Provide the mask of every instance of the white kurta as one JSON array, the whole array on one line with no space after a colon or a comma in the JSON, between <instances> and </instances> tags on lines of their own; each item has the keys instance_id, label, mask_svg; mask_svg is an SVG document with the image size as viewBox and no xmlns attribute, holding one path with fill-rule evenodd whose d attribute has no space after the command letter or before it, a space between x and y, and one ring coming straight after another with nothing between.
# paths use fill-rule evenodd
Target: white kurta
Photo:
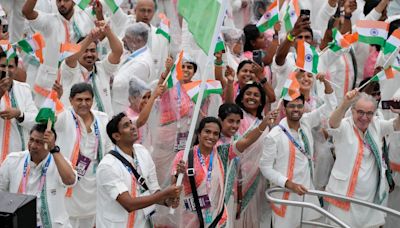
<instances>
[{"instance_id":1,"label":"white kurta","mask_svg":"<svg viewBox=\"0 0 400 228\"><path fill-rule=\"evenodd\" d=\"M53 158L51 158L46 176L46 196L52 227L61 228L67 228L71 227L65 207L64 200L64 196L66 192L66 186L63 184L55 163ZM0 169L0 191L6 191L12 193L17 193L23 176L23 173L25 160L29 153L27 150L20 152L14 152L9 155ZM41 203L40 192L38 192L41 176L42 168L45 164L48 158L47 157L37 165L31 161L29 163L30 167L30 171L26 190L26 194L37 196L37 214L40 218ZM53 156L50 154L47 156Z\"/></svg>"},{"instance_id":2,"label":"white kurta","mask_svg":"<svg viewBox=\"0 0 400 228\"><path fill-rule=\"evenodd\" d=\"M104 112L92 111L95 119L91 125L91 133L87 132L84 122L79 116L75 114L79 122L80 126L81 139L80 140L80 153L91 160L91 161L85 175L80 178L73 190L71 198L66 198L66 207L68 212L71 217L77 217L82 218L94 216L96 211L96 169L98 165L97 159L96 138L94 124L96 119L98 122L101 145L99 145L103 156L113 148L111 142L108 137L106 131L106 126L108 122L108 117ZM57 121L55 125L55 128L58 135L57 142L64 156L71 161L73 156L73 149L77 139L76 134L76 125L71 112L72 108L66 110L57 116Z\"/></svg>"},{"instance_id":3,"label":"white kurta","mask_svg":"<svg viewBox=\"0 0 400 228\"><path fill-rule=\"evenodd\" d=\"M46 42L46 46L43 50L43 55L44 63L39 68L35 83L41 87L50 90L57 77L57 69L59 57L60 44L67 42L76 43L78 39L89 34L90 30L94 25L91 19L87 15L86 13L81 10L76 5L72 18L68 21L61 15L58 13L45 13L40 11L37 18L29 21L30 26L36 31L41 33ZM41 105L45 98L38 94L35 98L35 102L37 106Z\"/></svg>"},{"instance_id":4,"label":"white kurta","mask_svg":"<svg viewBox=\"0 0 400 228\"><path fill-rule=\"evenodd\" d=\"M35 118L38 111L33 101L30 88L28 84L20 82L14 80L12 87L11 92L14 96L17 104L17 108L24 113L24 118L23 122L19 123L15 118L11 120L11 129L9 143L9 148L8 152L14 151L18 151L22 150L22 146L27 146L28 138L28 134L31 129L35 123ZM0 118L0 147L1 149L3 146L3 139L5 123L4 119ZM2 112L5 108L5 99L3 95L0 100L0 109ZM19 131L17 126L20 126L22 133L22 139L21 139ZM2 151L0 150L0 156L2 156Z\"/></svg>"},{"instance_id":5,"label":"white kurta","mask_svg":"<svg viewBox=\"0 0 400 228\"><path fill-rule=\"evenodd\" d=\"M278 125L270 131L265 142L264 149L259 165L262 173L273 185L284 187L287 180L288 180L287 173L289 165L290 147L289 149L290 141L286 135ZM314 158L314 152L313 148L314 142L311 131L313 127L317 126L321 121L323 117L327 117L333 110L337 102L334 94L325 95L325 104L319 108L311 112L303 114L300 123L300 127L309 140L310 157ZM315 189L311 177L311 172L307 157L300 152L296 147L295 150L295 158L292 182L304 185L307 189ZM301 208L287 206L285 217L281 217L273 213L273 219L274 227L290 228L299 226L301 212ZM289 128L291 132L304 149L304 143L299 136L300 132L295 132L288 127L286 118L281 120L280 124L289 130ZM308 220L316 219L320 216L312 210L304 209L304 219ZM317 197L306 196L305 201L319 205ZM289 200L302 201L302 197L292 193L289 196ZM278 197L282 198L282 193ZM314 161L311 166L314 167ZM276 205L279 207L282 205Z\"/></svg>"},{"instance_id":6,"label":"white kurta","mask_svg":"<svg viewBox=\"0 0 400 228\"><path fill-rule=\"evenodd\" d=\"M119 64L111 64L108 59L108 56L102 60L95 63L95 67L96 71L94 78L97 89L99 96L104 108L104 112L110 117L114 114L112 109L111 100L111 91L110 84L111 76L117 71ZM74 84L82 82L86 82L83 76L87 77L93 72L88 72L87 69L78 63L77 67L73 68L69 67L64 61L61 66L61 83L63 87L64 92L61 98L62 103L66 106L70 106L69 98L70 94L70 90ZM97 102L95 96L92 107L94 110L98 110ZM93 86L93 77L91 77L88 82Z\"/></svg>"},{"instance_id":7,"label":"white kurta","mask_svg":"<svg viewBox=\"0 0 400 228\"><path fill-rule=\"evenodd\" d=\"M346 195L351 181L351 178L357 155L359 146L354 130L355 125L351 116L343 119L339 127L335 129L329 129L329 133L333 136L334 141L336 158L326 190L336 194ZM352 197L373 202L374 198L377 193L378 177L378 167L371 151L365 145L354 193ZM384 213L376 211L366 207L362 207L354 204L350 204L350 210L346 211L329 203L329 211L350 226L356 228L378 226L384 224ZM382 138L387 135L393 133L394 129L393 124L393 120L387 121L375 116L368 128L369 133L377 145L379 152L379 157L382 158ZM384 164L381 168L380 180L381 184L379 191L379 195L388 194L388 188L385 173L386 167ZM362 132L359 132L362 140L365 140Z\"/></svg>"},{"instance_id":8,"label":"white kurta","mask_svg":"<svg viewBox=\"0 0 400 228\"><path fill-rule=\"evenodd\" d=\"M100 163L97 173L97 196L96 227L103 228L117 228L126 227L128 221L129 213L120 205L116 199L121 193L128 192L131 196L132 188L131 182L135 181L127 169L117 158L108 153ZM134 156L138 159L139 169L134 165L133 158L125 154L116 146L117 151L135 167L140 175L144 178L151 194L160 189L157 179L155 166L149 152L141 144L134 144L133 147L135 151ZM135 213L134 226L136 228L149 228L150 225L144 214L143 209L130 213ZM136 181L136 196L138 197L148 195L149 191L142 193L140 185Z\"/></svg>"},{"instance_id":9,"label":"white kurta","mask_svg":"<svg viewBox=\"0 0 400 228\"><path fill-rule=\"evenodd\" d=\"M129 81L135 77L140 79L149 84L158 77L155 77L153 60L151 56L151 52L147 46L145 46L132 53L133 57L132 59L123 61L118 72L115 76L113 81L112 90L112 102L114 113L118 113L126 110L129 105L128 99L129 95L128 91L129 89ZM135 56L136 53L140 53L139 54Z\"/></svg>"}]
</instances>

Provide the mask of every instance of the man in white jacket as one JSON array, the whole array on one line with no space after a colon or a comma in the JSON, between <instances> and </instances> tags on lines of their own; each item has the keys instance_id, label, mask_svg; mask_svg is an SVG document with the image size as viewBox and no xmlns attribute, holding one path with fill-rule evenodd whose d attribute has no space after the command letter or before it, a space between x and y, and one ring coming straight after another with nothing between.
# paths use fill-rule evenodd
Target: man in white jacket
<instances>
[{"instance_id":1,"label":"man in white jacket","mask_svg":"<svg viewBox=\"0 0 400 228\"><path fill-rule=\"evenodd\" d=\"M112 144L106 134L106 125L108 121L108 117L105 113L97 111L91 109L93 101L93 90L90 84L84 82L75 84L71 89L70 98L71 107L58 115L55 127L59 135L57 142L61 149L63 155L69 159L78 176L78 182L74 189L70 188L67 190L65 203L70 219L71 224L76 228L93 227L95 222L96 202L96 169L101 160L108 151L112 149Z\"/></svg>"},{"instance_id":2,"label":"man in white jacket","mask_svg":"<svg viewBox=\"0 0 400 228\"><path fill-rule=\"evenodd\" d=\"M392 109L392 112L396 113L397 117L390 120L385 120L374 115L377 108L375 97L354 90L347 93L343 101L332 114L329 120L330 129L328 131L332 136L334 141L336 158L326 190L326 191L371 202L378 204L383 204L387 199L389 192L386 174L387 165L382 155L382 146L383 142L382 138L394 132L400 130L400 109ZM328 210L334 215L353 228L378 227L385 223L384 217L384 213L362 206L329 198L324 198L329 204ZM352 116L344 118L346 111L351 107Z\"/></svg>"},{"instance_id":3,"label":"man in white jacket","mask_svg":"<svg viewBox=\"0 0 400 228\"><path fill-rule=\"evenodd\" d=\"M304 109L304 96L299 94L299 96L290 101L284 100L284 104L286 117L282 119L278 125L270 131L265 142L264 150L259 165L262 174L274 185L288 188L295 193L284 193L281 197L286 200L302 201L301 195L305 194L308 189L314 189L313 179L314 173L314 161L315 157L314 150L314 140L311 133L311 129L320 124L323 117L328 117L330 113L336 105L336 98L329 82L320 74L318 79L325 84L325 103L317 109L303 115ZM276 205L272 204L273 216L273 227L286 228L298 227L302 208L280 205ZM320 216L312 210L304 209L304 220L314 220ZM319 206L318 198L313 196L306 196L304 200Z\"/></svg>"},{"instance_id":4,"label":"man in white jacket","mask_svg":"<svg viewBox=\"0 0 400 228\"><path fill-rule=\"evenodd\" d=\"M5 53L1 51L0 56L0 135L0 166L10 151L20 151L25 150L29 131L34 124L34 120L37 113L37 109L33 101L31 94L31 90L28 84L13 80L18 66L18 56L8 61Z\"/></svg>"}]
</instances>

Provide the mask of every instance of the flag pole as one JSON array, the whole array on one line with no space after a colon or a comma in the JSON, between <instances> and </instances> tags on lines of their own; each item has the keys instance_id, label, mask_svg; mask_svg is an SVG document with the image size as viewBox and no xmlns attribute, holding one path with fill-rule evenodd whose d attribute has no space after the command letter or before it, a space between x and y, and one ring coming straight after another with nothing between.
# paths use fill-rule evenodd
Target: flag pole
<instances>
[{"instance_id":1,"label":"flag pole","mask_svg":"<svg viewBox=\"0 0 400 228\"><path fill-rule=\"evenodd\" d=\"M201 100L203 96L207 75L205 69L201 76L201 82L200 89L196 104L194 109L188 136L185 147L184 154L182 159L186 162L188 158L189 151L192 145L193 138L195 129L200 111L201 105ZM228 4L227 0L221 0L221 5L215 27L213 37L211 41L210 47L207 54L207 62L206 66L212 63L214 56L214 52L217 40L218 35L220 31ZM176 186L181 186L184 174L180 173L177 179ZM175 209L170 208L169 214L174 214Z\"/></svg>"},{"instance_id":2,"label":"flag pole","mask_svg":"<svg viewBox=\"0 0 400 228\"><path fill-rule=\"evenodd\" d=\"M46 131L51 130L52 122L50 118L47 120L47 124ZM44 149L47 150L48 150L48 145L46 142L44 145Z\"/></svg>"}]
</instances>

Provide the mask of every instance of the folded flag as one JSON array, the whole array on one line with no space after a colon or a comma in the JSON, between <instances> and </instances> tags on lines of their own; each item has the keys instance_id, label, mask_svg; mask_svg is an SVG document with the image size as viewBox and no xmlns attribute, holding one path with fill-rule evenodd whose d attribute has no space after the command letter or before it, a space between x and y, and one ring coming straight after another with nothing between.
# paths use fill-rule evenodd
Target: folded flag
<instances>
[{"instance_id":1,"label":"folded flag","mask_svg":"<svg viewBox=\"0 0 400 228\"><path fill-rule=\"evenodd\" d=\"M108 6L113 14L118 10L123 1L124 0L104 0L105 2Z\"/></svg>"},{"instance_id":2,"label":"folded flag","mask_svg":"<svg viewBox=\"0 0 400 228\"><path fill-rule=\"evenodd\" d=\"M171 38L170 33L170 22L169 20L164 13L160 13L159 16L160 20L161 18L160 24L158 29L157 27L156 34L159 34L163 36L170 42Z\"/></svg>"},{"instance_id":3,"label":"folded flag","mask_svg":"<svg viewBox=\"0 0 400 228\"><path fill-rule=\"evenodd\" d=\"M65 43L64 43L60 45L60 51L59 62L61 62L65 59L79 52L81 47L79 44Z\"/></svg>"},{"instance_id":4,"label":"folded flag","mask_svg":"<svg viewBox=\"0 0 400 228\"><path fill-rule=\"evenodd\" d=\"M211 94L222 94L223 92L221 83L217 80L207 80L205 84L203 99L204 99ZM197 80L199 81L196 81L184 84L182 86L185 90L193 102L196 102L200 91L201 81L202 80Z\"/></svg>"},{"instance_id":5,"label":"folded flag","mask_svg":"<svg viewBox=\"0 0 400 228\"><path fill-rule=\"evenodd\" d=\"M393 67L388 67L388 68L379 72L371 78L371 81L380 81L384 80L393 79L394 77L394 72L392 68Z\"/></svg>"},{"instance_id":6,"label":"folded flag","mask_svg":"<svg viewBox=\"0 0 400 228\"><path fill-rule=\"evenodd\" d=\"M360 20L356 22L356 30L359 35L359 41L365 43L369 44L373 44L383 46L385 43L388 34L389 24L385 22L381 21L365 20Z\"/></svg>"},{"instance_id":7,"label":"folded flag","mask_svg":"<svg viewBox=\"0 0 400 228\"><path fill-rule=\"evenodd\" d=\"M295 23L300 15L300 8L298 2L298 0L290 0L288 1L284 1L286 2L282 5L282 9L285 10L284 16L283 19L285 28L287 32L291 31L293 28Z\"/></svg>"},{"instance_id":8,"label":"folded flag","mask_svg":"<svg viewBox=\"0 0 400 228\"><path fill-rule=\"evenodd\" d=\"M257 23L256 25L258 29L260 32L264 32L269 29L273 27L279 20L279 7L277 3L277 0L275 0L268 8L267 10Z\"/></svg>"},{"instance_id":9,"label":"folded flag","mask_svg":"<svg viewBox=\"0 0 400 228\"><path fill-rule=\"evenodd\" d=\"M400 28L399 28L395 30L394 30L390 37L386 40L383 50L384 55L392 53L400 46Z\"/></svg>"},{"instance_id":10,"label":"folded flag","mask_svg":"<svg viewBox=\"0 0 400 228\"><path fill-rule=\"evenodd\" d=\"M17 56L17 53L13 46L10 44L8 40L0 40L0 46L2 49L6 54L6 62L8 63L9 61Z\"/></svg>"},{"instance_id":11,"label":"folded flag","mask_svg":"<svg viewBox=\"0 0 400 228\"><path fill-rule=\"evenodd\" d=\"M85 10L86 7L90 4L91 0L73 0L74 3L83 10Z\"/></svg>"},{"instance_id":12,"label":"folded flag","mask_svg":"<svg viewBox=\"0 0 400 228\"><path fill-rule=\"evenodd\" d=\"M333 41L328 44L329 48L334 52L336 52L342 49L344 49L350 47L350 45L358 41L358 33L342 35L338 29L334 28L333 29L332 31Z\"/></svg>"},{"instance_id":13,"label":"folded flag","mask_svg":"<svg viewBox=\"0 0 400 228\"><path fill-rule=\"evenodd\" d=\"M42 51L45 46L45 42L43 36L39 33L35 33L34 35L26 37L26 38L17 42L17 44L21 49L23 51L29 55L31 55L37 58L40 63L43 63L43 56Z\"/></svg>"},{"instance_id":14,"label":"folded flag","mask_svg":"<svg viewBox=\"0 0 400 228\"><path fill-rule=\"evenodd\" d=\"M56 118L56 113L57 113L61 112L63 108L61 103L58 98L57 93L56 91L52 90L41 106L35 120L38 123L46 124L50 119L54 127L54 125Z\"/></svg>"},{"instance_id":15,"label":"folded flag","mask_svg":"<svg viewBox=\"0 0 400 228\"><path fill-rule=\"evenodd\" d=\"M286 80L284 85L282 89L280 98L287 101L291 101L297 98L301 95L300 90L300 85L297 80L296 77L296 72L292 72Z\"/></svg>"},{"instance_id":16,"label":"folded flag","mask_svg":"<svg viewBox=\"0 0 400 228\"><path fill-rule=\"evenodd\" d=\"M318 68L319 56L314 46L312 46L303 40L299 40L297 43L297 49L296 47L297 53L296 66L299 68L312 73L317 74L318 72Z\"/></svg>"},{"instance_id":17,"label":"folded flag","mask_svg":"<svg viewBox=\"0 0 400 228\"><path fill-rule=\"evenodd\" d=\"M167 88L173 88L178 82L178 81L183 79L182 65L183 55L183 49L179 54L167 77Z\"/></svg>"}]
</instances>

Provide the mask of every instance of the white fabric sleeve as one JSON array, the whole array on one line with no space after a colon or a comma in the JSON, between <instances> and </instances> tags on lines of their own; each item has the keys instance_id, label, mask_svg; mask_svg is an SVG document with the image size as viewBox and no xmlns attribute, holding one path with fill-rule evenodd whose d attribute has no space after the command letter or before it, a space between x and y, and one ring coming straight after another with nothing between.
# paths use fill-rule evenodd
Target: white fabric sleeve
<instances>
[{"instance_id":1,"label":"white fabric sleeve","mask_svg":"<svg viewBox=\"0 0 400 228\"><path fill-rule=\"evenodd\" d=\"M125 192L128 192L129 190L128 186L126 186L122 177L111 165L107 164L102 164L104 165L99 166L97 172L97 188L104 188L105 191L107 195L108 195L113 199L117 199L117 197L121 194Z\"/></svg>"},{"instance_id":2,"label":"white fabric sleeve","mask_svg":"<svg viewBox=\"0 0 400 228\"><path fill-rule=\"evenodd\" d=\"M13 167L13 165L10 166L10 156L7 156L6 158L0 166L0 191L8 192L9 190L10 180L10 176L9 169ZM17 164L15 164L14 168L15 170L15 168Z\"/></svg>"},{"instance_id":3,"label":"white fabric sleeve","mask_svg":"<svg viewBox=\"0 0 400 228\"><path fill-rule=\"evenodd\" d=\"M260 171L262 172L263 176L273 183L279 186L284 188L286 182L288 178L277 171L273 168L277 155L277 146L275 141L272 137L268 136L267 136L265 140L264 146L261 158L259 164Z\"/></svg>"},{"instance_id":4,"label":"white fabric sleeve","mask_svg":"<svg viewBox=\"0 0 400 228\"><path fill-rule=\"evenodd\" d=\"M379 119L381 118L376 118L375 121L378 121L380 129L381 129L381 138L389 135L395 132L394 125L395 121L397 117L389 120Z\"/></svg>"},{"instance_id":5,"label":"white fabric sleeve","mask_svg":"<svg viewBox=\"0 0 400 228\"><path fill-rule=\"evenodd\" d=\"M36 124L35 119L38 112L38 110L33 100L31 90L28 84L22 86L26 86L25 90L24 92L25 96L23 99L23 104L19 105L24 107L23 108L20 108L24 115L24 120L20 123L18 124L29 130Z\"/></svg>"},{"instance_id":6,"label":"white fabric sleeve","mask_svg":"<svg viewBox=\"0 0 400 228\"><path fill-rule=\"evenodd\" d=\"M58 19L54 16L50 14L39 11L36 12L38 12L38 16L36 19L32 20L29 21L30 26L35 30L40 32L45 37L46 37L50 34L52 30L57 29L52 26L52 22L57 20Z\"/></svg>"},{"instance_id":7,"label":"white fabric sleeve","mask_svg":"<svg viewBox=\"0 0 400 228\"><path fill-rule=\"evenodd\" d=\"M315 21L316 25L315 26L316 29L321 31L322 35L325 33L330 17L334 15L336 11L336 7L331 7L328 2L327 0L325 3L324 2L321 9L319 12L317 17L318 19L319 20Z\"/></svg>"},{"instance_id":8,"label":"white fabric sleeve","mask_svg":"<svg viewBox=\"0 0 400 228\"><path fill-rule=\"evenodd\" d=\"M305 113L304 116L309 123L311 127L314 127L320 124L322 119L327 118L328 118L331 113L333 112L337 105L337 102L336 97L334 92L330 94L325 94L324 99L324 104L322 105L318 108L309 113Z\"/></svg>"},{"instance_id":9,"label":"white fabric sleeve","mask_svg":"<svg viewBox=\"0 0 400 228\"><path fill-rule=\"evenodd\" d=\"M110 78L111 78L111 76L117 72L119 65L120 64L114 64L110 63L109 58L108 60L109 56L108 54L107 57L103 59L100 63L100 64L103 68L105 72L107 77Z\"/></svg>"}]
</instances>

